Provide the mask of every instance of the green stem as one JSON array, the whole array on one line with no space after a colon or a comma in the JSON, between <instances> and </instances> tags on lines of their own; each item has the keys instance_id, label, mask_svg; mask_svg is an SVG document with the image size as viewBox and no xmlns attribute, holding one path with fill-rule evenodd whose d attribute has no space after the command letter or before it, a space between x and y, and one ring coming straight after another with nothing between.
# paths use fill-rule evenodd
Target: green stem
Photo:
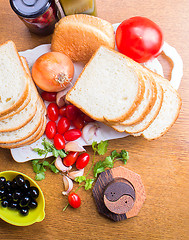
<instances>
[{"instance_id":1,"label":"green stem","mask_svg":"<svg viewBox=\"0 0 189 240\"><path fill-rule=\"evenodd\" d=\"M65 211L69 205L69 203L67 203L67 204L63 209L63 211Z\"/></svg>"},{"instance_id":2,"label":"green stem","mask_svg":"<svg viewBox=\"0 0 189 240\"><path fill-rule=\"evenodd\" d=\"M86 175L86 179L87 177L91 171L94 165L94 162L96 151L94 151L93 159L92 160L92 164L89 170Z\"/></svg>"}]
</instances>

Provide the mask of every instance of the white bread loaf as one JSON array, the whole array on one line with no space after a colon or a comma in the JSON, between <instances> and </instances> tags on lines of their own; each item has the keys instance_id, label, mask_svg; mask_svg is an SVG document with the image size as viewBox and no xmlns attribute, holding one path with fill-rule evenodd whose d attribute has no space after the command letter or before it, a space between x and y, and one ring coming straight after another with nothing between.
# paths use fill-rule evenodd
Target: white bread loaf
<instances>
[{"instance_id":1,"label":"white bread loaf","mask_svg":"<svg viewBox=\"0 0 189 240\"><path fill-rule=\"evenodd\" d=\"M29 89L29 84L27 75L25 70L22 64L17 51L15 45L12 41L7 41L7 42L1 45L0 48L0 103L0 117L5 115L18 108L24 101L27 97Z\"/></svg>"},{"instance_id":2,"label":"white bread loaf","mask_svg":"<svg viewBox=\"0 0 189 240\"><path fill-rule=\"evenodd\" d=\"M84 69L71 90L67 93L66 98L67 101L72 103L92 118L99 121L105 121L118 122L123 121L132 114L140 103L143 97L144 93L144 82L142 76L127 64L127 57L113 50L107 48L102 45L96 52Z\"/></svg>"},{"instance_id":3,"label":"white bread loaf","mask_svg":"<svg viewBox=\"0 0 189 240\"><path fill-rule=\"evenodd\" d=\"M77 62L82 62L87 63L96 50L102 45L106 46L110 48L114 49L115 45L115 37L114 30L112 24L104 20L97 17L92 16L85 14L77 14L73 15L70 15L63 18L57 23L52 37L51 48L52 51L56 51L61 52L65 54L70 57L72 61Z\"/></svg>"}]
</instances>

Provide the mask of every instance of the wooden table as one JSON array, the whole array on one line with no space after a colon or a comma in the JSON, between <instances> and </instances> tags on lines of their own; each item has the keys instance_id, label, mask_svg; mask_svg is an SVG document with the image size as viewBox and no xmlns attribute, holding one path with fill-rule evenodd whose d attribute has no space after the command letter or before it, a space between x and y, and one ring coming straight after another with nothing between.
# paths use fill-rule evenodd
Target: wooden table
<instances>
[{"instance_id":1,"label":"wooden table","mask_svg":"<svg viewBox=\"0 0 189 240\"><path fill-rule=\"evenodd\" d=\"M189 68L187 67L189 60L188 48L189 36L188 12L189 8L189 0L171 0L167 1L145 0L141 1L137 0L124 0L120 1L106 0L97 0L97 6L98 16L113 23L122 21L127 18L137 15L145 16L156 22L163 30L166 41L177 49L181 56L184 62L184 74L181 85L179 89L183 102L181 113L176 123L166 135L157 140L151 141L147 141L141 137L136 138L132 137L127 137L123 139L109 141L108 153L115 149L118 150L125 149L129 151L130 157L126 167L141 175L142 180L146 190L147 198L138 216L121 222L114 222L100 215L97 211L92 195L92 191L85 191L82 189L79 193L82 199L82 206L76 210L69 208L63 213L62 210L66 203L66 198L63 198L61 193L63 189L62 177L49 172L46 175L46 179L38 183L44 192L46 203L46 217L41 223L37 223L27 227L18 227L10 225L0 219L0 237L2 240L13 239L83 239L92 240L101 239L141 239L145 240L152 239L164 239L185 240L189 239L189 142L189 129ZM45 37L40 37L30 33L25 26L14 13L11 9L8 1L1 0L0 9L0 44L10 39L14 41L19 51L22 51L51 41L51 36ZM34 174L30 163L17 164L12 158L9 150L0 149L0 170L15 170L20 171L34 178ZM169 77L170 69L169 64L165 64L165 74ZM88 146L87 151L92 154L91 148ZM116 167L123 164L117 163Z\"/></svg>"}]
</instances>

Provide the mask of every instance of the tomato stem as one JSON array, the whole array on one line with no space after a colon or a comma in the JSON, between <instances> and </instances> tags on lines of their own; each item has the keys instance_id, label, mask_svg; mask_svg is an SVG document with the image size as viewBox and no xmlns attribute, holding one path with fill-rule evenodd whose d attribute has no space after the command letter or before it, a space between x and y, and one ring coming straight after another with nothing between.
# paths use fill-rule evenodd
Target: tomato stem
<instances>
[{"instance_id":1,"label":"tomato stem","mask_svg":"<svg viewBox=\"0 0 189 240\"><path fill-rule=\"evenodd\" d=\"M96 152L95 150L93 156L92 160L92 164L89 170L86 175L86 178L88 176L92 169L94 165L94 161Z\"/></svg>"}]
</instances>

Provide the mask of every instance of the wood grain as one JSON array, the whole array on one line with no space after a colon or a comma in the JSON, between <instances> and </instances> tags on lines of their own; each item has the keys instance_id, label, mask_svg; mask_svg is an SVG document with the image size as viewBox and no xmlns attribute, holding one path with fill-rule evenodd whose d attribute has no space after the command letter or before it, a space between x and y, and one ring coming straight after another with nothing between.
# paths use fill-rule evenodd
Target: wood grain
<instances>
[{"instance_id":1,"label":"wood grain","mask_svg":"<svg viewBox=\"0 0 189 240\"><path fill-rule=\"evenodd\" d=\"M67 202L61 193L63 189L62 176L53 174L50 172L46 173L46 180L38 182L44 193L46 201L46 216L44 221L25 228L12 226L0 220L0 232L2 240L13 239L44 239L48 240L53 239L83 240L110 239L129 239L146 240L151 239L156 240L187 240L189 235L189 143L189 139L188 135L189 131L189 70L188 66L189 58L188 50L189 30L188 18L189 0L169 0L165 1L161 0L145 0L141 1L137 0L97 0L97 8L98 16L113 23L119 22L132 16L139 15L145 16L156 22L162 29L164 33L165 41L175 47L182 57L184 64L184 74L181 85L179 89L183 102L180 116L175 124L166 135L157 140L151 141L147 141L141 137L136 138L132 137L109 141L107 156L114 149L118 150L125 149L129 151L130 157L126 167L140 175L146 191L146 200L140 212L136 217L123 221L115 223L99 214L92 197L92 192L81 189L79 192L83 203L79 209L73 209L69 208L64 212L61 211ZM45 43L50 43L51 36L43 37L39 37L29 32L25 26L13 12L9 5L9 1L1 0L0 9L0 44L10 39L15 42L19 51L23 51ZM0 170L16 170L25 173L34 179L34 173L32 172L31 163L17 164L12 158L9 150L0 149ZM170 78L170 71L171 67L168 63L164 62L165 75ZM92 152L89 146L87 150L92 157ZM123 165L116 161L116 166ZM96 161L102 159L102 157L97 157Z\"/></svg>"}]
</instances>

